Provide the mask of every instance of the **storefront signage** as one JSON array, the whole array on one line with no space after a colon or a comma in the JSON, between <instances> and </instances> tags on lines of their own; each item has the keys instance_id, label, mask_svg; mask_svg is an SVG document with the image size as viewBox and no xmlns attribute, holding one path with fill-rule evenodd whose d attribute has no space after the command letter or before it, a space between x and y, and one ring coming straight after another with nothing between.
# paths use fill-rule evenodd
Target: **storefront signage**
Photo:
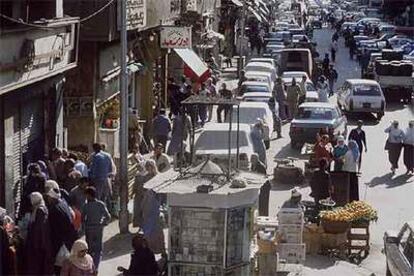
<instances>
[{"instance_id":1,"label":"storefront signage","mask_svg":"<svg viewBox=\"0 0 414 276\"><path fill-rule=\"evenodd\" d=\"M161 30L160 34L160 38L161 48L191 48L192 46L191 31L191 27L162 27Z\"/></svg>"},{"instance_id":2,"label":"storefront signage","mask_svg":"<svg viewBox=\"0 0 414 276\"><path fill-rule=\"evenodd\" d=\"M147 18L146 1L148 0L124 0L122 1L126 1L127 17L127 30L133 30L141 28L146 27L147 23ZM121 28L121 24L120 20L121 16L120 10L120 6L118 3L118 25L119 29Z\"/></svg>"}]
</instances>

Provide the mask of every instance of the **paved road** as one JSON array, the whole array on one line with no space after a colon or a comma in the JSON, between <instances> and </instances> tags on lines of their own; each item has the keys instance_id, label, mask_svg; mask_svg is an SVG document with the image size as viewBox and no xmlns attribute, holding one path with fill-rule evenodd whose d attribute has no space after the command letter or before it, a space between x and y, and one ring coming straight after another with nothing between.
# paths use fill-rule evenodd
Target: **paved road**
<instances>
[{"instance_id":1,"label":"paved road","mask_svg":"<svg viewBox=\"0 0 414 276\"><path fill-rule=\"evenodd\" d=\"M401 158L400 168L395 175L391 174L387 156L384 147L386 136L384 132L390 121L396 119L400 121L400 125L406 128L409 120L414 117L414 109L412 105L389 104L385 115L379 123L372 115L356 115L348 118L349 126L353 128L357 119L364 119L368 143L368 152L363 156L362 173L360 180L360 197L373 205L378 210L379 220L371 225L371 255L361 264L361 268L353 274L347 275L369 275L373 273L377 275L385 275L385 258L381 251L383 247L382 241L383 233L388 229L399 229L405 221L414 219L414 210L412 200L414 196L414 176L406 176L404 167ZM341 270L343 274L351 268L345 263L341 263L334 265L332 261L322 257L311 258L306 263L306 275L328 275ZM336 67L339 74L338 85L342 84L346 78L359 78L360 68L356 62L349 60L347 48L343 48L343 41L339 41L341 46L337 55ZM268 165L272 162L273 156L282 157L292 156L301 158L298 152L290 149L288 134L288 125L283 126L284 138L272 142L269 156ZM279 185L271 193L271 201L270 214L275 215L279 206L288 198L292 187ZM325 29L314 32L314 39L318 44L318 50L322 56L325 52L329 52L329 48L332 31ZM306 187L300 189L305 198L309 195L310 189ZM338 270L338 265L344 268ZM336 102L335 97L330 100ZM303 159L299 162L303 166Z\"/></svg>"}]
</instances>

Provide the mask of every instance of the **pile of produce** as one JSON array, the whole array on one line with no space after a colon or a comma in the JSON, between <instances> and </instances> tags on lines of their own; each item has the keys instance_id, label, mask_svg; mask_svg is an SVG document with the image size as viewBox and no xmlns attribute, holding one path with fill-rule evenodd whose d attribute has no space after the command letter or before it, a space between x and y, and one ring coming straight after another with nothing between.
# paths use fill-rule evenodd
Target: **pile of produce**
<instances>
[{"instance_id":1,"label":"pile of produce","mask_svg":"<svg viewBox=\"0 0 414 276\"><path fill-rule=\"evenodd\" d=\"M327 221L346 222L355 222L353 223L363 222L376 221L378 218L376 210L372 208L369 204L363 201L354 201L349 203L343 207L339 207L332 210L326 211L320 211L320 218Z\"/></svg>"}]
</instances>

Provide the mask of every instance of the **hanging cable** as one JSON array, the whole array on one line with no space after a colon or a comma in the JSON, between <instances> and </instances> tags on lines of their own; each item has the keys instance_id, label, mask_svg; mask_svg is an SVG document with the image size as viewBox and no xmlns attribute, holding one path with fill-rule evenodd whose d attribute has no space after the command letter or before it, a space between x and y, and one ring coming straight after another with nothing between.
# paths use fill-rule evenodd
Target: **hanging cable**
<instances>
[{"instance_id":1,"label":"hanging cable","mask_svg":"<svg viewBox=\"0 0 414 276\"><path fill-rule=\"evenodd\" d=\"M27 26L32 27L43 29L50 29L59 27L61 26L46 26L39 24L37 24L27 23L21 20L16 19L0 13L0 17L1 17L12 22ZM79 20L80 23L82 23L94 17L100 13L117 0L111 0L99 9L93 13L86 17Z\"/></svg>"}]
</instances>

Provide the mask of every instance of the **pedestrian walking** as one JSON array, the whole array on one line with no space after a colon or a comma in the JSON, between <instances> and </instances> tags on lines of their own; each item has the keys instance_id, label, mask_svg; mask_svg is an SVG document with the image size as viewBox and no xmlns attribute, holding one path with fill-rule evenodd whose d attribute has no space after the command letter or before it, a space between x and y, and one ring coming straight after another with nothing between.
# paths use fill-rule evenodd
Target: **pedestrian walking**
<instances>
[{"instance_id":1,"label":"pedestrian walking","mask_svg":"<svg viewBox=\"0 0 414 276\"><path fill-rule=\"evenodd\" d=\"M154 145L158 144L159 143L163 144L164 147L166 147L167 142L169 134L171 130L171 123L168 117L167 117L165 109L161 109L158 114L153 120L153 139Z\"/></svg>"},{"instance_id":2,"label":"pedestrian walking","mask_svg":"<svg viewBox=\"0 0 414 276\"><path fill-rule=\"evenodd\" d=\"M338 44L337 40L333 40L331 44L331 58L333 63L337 62L336 61L336 54L338 50Z\"/></svg>"},{"instance_id":3,"label":"pedestrian walking","mask_svg":"<svg viewBox=\"0 0 414 276\"><path fill-rule=\"evenodd\" d=\"M209 96L211 97L215 97L217 96L217 92L216 87L213 83L213 79L212 78L208 78L206 82L206 88L209 92ZM208 105L208 122L210 122L213 116L213 105Z\"/></svg>"},{"instance_id":4,"label":"pedestrian walking","mask_svg":"<svg viewBox=\"0 0 414 276\"><path fill-rule=\"evenodd\" d=\"M363 120L358 120L357 123L357 127L351 130L351 131L348 137L348 141L353 140L357 143L359 151L360 151L359 160L358 172L362 171L361 170L362 158L362 153L363 151L367 152L367 147L366 136L365 132L362 128L363 124Z\"/></svg>"},{"instance_id":5,"label":"pedestrian walking","mask_svg":"<svg viewBox=\"0 0 414 276\"><path fill-rule=\"evenodd\" d=\"M87 198L87 202L84 206L81 213L82 215L82 226L85 232L86 241L95 266L96 270L98 270L101 257L102 248L103 230L106 225L110 222L111 216L108 210L103 202L97 199L96 195L97 195L95 187L86 187L85 193Z\"/></svg>"},{"instance_id":6,"label":"pedestrian walking","mask_svg":"<svg viewBox=\"0 0 414 276\"><path fill-rule=\"evenodd\" d=\"M305 102L306 96L306 86L307 76L305 75L303 76L302 77L301 82L299 84L300 89L300 93L299 97L298 106L304 102Z\"/></svg>"},{"instance_id":7,"label":"pedestrian walking","mask_svg":"<svg viewBox=\"0 0 414 276\"><path fill-rule=\"evenodd\" d=\"M325 76L321 76L320 79L320 81L318 85L318 90L319 102L329 102L328 98L329 90L329 86L326 80Z\"/></svg>"},{"instance_id":8,"label":"pedestrian walking","mask_svg":"<svg viewBox=\"0 0 414 276\"><path fill-rule=\"evenodd\" d=\"M158 266L153 251L149 248L148 243L143 234L138 233L132 239L132 247L134 250L131 256L130 264L128 269L122 267L118 267L117 270L121 272L126 276L157 276L159 271Z\"/></svg>"},{"instance_id":9,"label":"pedestrian walking","mask_svg":"<svg viewBox=\"0 0 414 276\"><path fill-rule=\"evenodd\" d=\"M82 176L80 172L75 169L75 161L72 159L67 159L64 164L65 170L65 177L63 183L61 183L60 187L64 189L68 192L69 192L75 187L79 184L79 181Z\"/></svg>"},{"instance_id":10,"label":"pedestrian walking","mask_svg":"<svg viewBox=\"0 0 414 276\"><path fill-rule=\"evenodd\" d=\"M168 157L164 152L163 154L164 146L160 143L155 146L153 154L150 158L156 162L157 170L161 173L168 171L171 168L170 161Z\"/></svg>"},{"instance_id":11,"label":"pedestrian walking","mask_svg":"<svg viewBox=\"0 0 414 276\"><path fill-rule=\"evenodd\" d=\"M79 237L73 223L73 219L74 215L66 201L62 199L61 192L58 184L53 180L47 180L45 187L45 192L44 196L49 213L50 238L52 246L52 255L55 273L57 275L59 275L64 260L67 254L71 249L74 242Z\"/></svg>"},{"instance_id":12,"label":"pedestrian walking","mask_svg":"<svg viewBox=\"0 0 414 276\"><path fill-rule=\"evenodd\" d=\"M385 133L388 133L388 137L386 143L385 149L389 151L388 152L389 161L391 164L391 169L392 173L395 173L395 170L398 169L398 162L400 157L402 146L402 145L404 138L404 133L399 127L399 122L395 120L395 121L392 122L391 126L385 129Z\"/></svg>"},{"instance_id":13,"label":"pedestrian walking","mask_svg":"<svg viewBox=\"0 0 414 276\"><path fill-rule=\"evenodd\" d=\"M92 154L89 175L93 185L96 189L97 194L97 198L101 200L105 200L108 195L108 183L110 175L113 171L113 166L112 161L109 155L105 153L102 149L102 145L98 143L94 143L92 146L94 153Z\"/></svg>"},{"instance_id":14,"label":"pedestrian walking","mask_svg":"<svg viewBox=\"0 0 414 276\"><path fill-rule=\"evenodd\" d=\"M86 164L81 160L79 158L77 154L71 152L70 154L69 152L69 159L73 159L75 162L74 168L81 173L82 177L87 177L89 176L88 172L88 168Z\"/></svg>"},{"instance_id":15,"label":"pedestrian walking","mask_svg":"<svg viewBox=\"0 0 414 276\"><path fill-rule=\"evenodd\" d=\"M358 169L359 151L357 143L353 140L348 141L348 150L346 154L344 156L344 163L342 169L345 172L349 173L350 186L349 195L349 200L350 202L359 200L359 191L358 174L357 176Z\"/></svg>"},{"instance_id":16,"label":"pedestrian walking","mask_svg":"<svg viewBox=\"0 0 414 276\"><path fill-rule=\"evenodd\" d=\"M365 75L367 71L370 59L370 55L366 48L363 52L362 54L360 62L361 68L361 78L365 78Z\"/></svg>"},{"instance_id":17,"label":"pedestrian walking","mask_svg":"<svg viewBox=\"0 0 414 276\"><path fill-rule=\"evenodd\" d=\"M404 142L404 153L403 158L404 156L404 165L406 166L407 170L406 174L414 173L414 120L411 120L407 129L406 128L403 144Z\"/></svg>"},{"instance_id":18,"label":"pedestrian walking","mask_svg":"<svg viewBox=\"0 0 414 276\"><path fill-rule=\"evenodd\" d=\"M292 78L292 82L290 86L288 86L287 91L288 114L288 118L291 120L296 116L298 107L298 103L300 94L301 93L300 88L297 84L295 78Z\"/></svg>"},{"instance_id":19,"label":"pedestrian walking","mask_svg":"<svg viewBox=\"0 0 414 276\"><path fill-rule=\"evenodd\" d=\"M238 95L241 96L242 96L242 92L241 90L243 82L247 81L247 77L245 75L245 71L243 70L241 70L239 74L240 76L239 75L238 86ZM222 88L223 90L223 85ZM225 84L224 82L223 84Z\"/></svg>"},{"instance_id":20,"label":"pedestrian walking","mask_svg":"<svg viewBox=\"0 0 414 276\"><path fill-rule=\"evenodd\" d=\"M51 179L56 181L60 184L65 176L64 169L64 164L65 160L63 156L62 150L58 148L54 148L52 151L51 156L51 161L48 166L48 169L50 176Z\"/></svg>"},{"instance_id":21,"label":"pedestrian walking","mask_svg":"<svg viewBox=\"0 0 414 276\"><path fill-rule=\"evenodd\" d=\"M24 268L23 270L25 275L52 275L54 272L54 262L52 250L52 246L50 236L51 232L50 231L49 214L45 202L41 193L37 192L34 192L29 195L32 207L32 210L28 227L27 236L24 246Z\"/></svg>"},{"instance_id":22,"label":"pedestrian walking","mask_svg":"<svg viewBox=\"0 0 414 276\"><path fill-rule=\"evenodd\" d=\"M328 198L331 196L332 188L332 184L331 177L329 171L329 161L325 158L321 158L318 163L319 169L315 170L311 178L310 183L311 191L310 196L314 198L315 204L319 205L319 200Z\"/></svg>"},{"instance_id":23,"label":"pedestrian walking","mask_svg":"<svg viewBox=\"0 0 414 276\"><path fill-rule=\"evenodd\" d=\"M19 218L21 218L27 213L31 211L32 207L30 200L30 193L37 192L44 193L45 189L46 178L42 173L40 167L37 163L30 163L27 167L27 175L24 182L21 201L19 209Z\"/></svg>"},{"instance_id":24,"label":"pedestrian walking","mask_svg":"<svg viewBox=\"0 0 414 276\"><path fill-rule=\"evenodd\" d=\"M274 98L275 97L271 97L268 102L269 107L272 112L273 122L273 128L274 130L277 134L277 139L282 138L282 123L278 113L278 109L279 107ZM267 144L266 146L268 146Z\"/></svg>"},{"instance_id":25,"label":"pedestrian walking","mask_svg":"<svg viewBox=\"0 0 414 276\"><path fill-rule=\"evenodd\" d=\"M87 177L83 177L79 180L79 184L70 191L69 196L69 204L75 214L74 223L75 228L78 232L80 230L81 222L81 211L83 207L86 203L86 195L85 193L86 189L89 185L89 181Z\"/></svg>"},{"instance_id":26,"label":"pedestrian walking","mask_svg":"<svg viewBox=\"0 0 414 276\"><path fill-rule=\"evenodd\" d=\"M221 104L222 105L218 105L217 112L217 117L218 123L222 123L222 113L224 110L224 121L226 120L229 114L229 112L231 109L231 107L227 105ZM222 88L219 92L220 97L228 100L232 99L232 95L233 96L231 91L227 89L227 87L225 83L222 83Z\"/></svg>"},{"instance_id":27,"label":"pedestrian walking","mask_svg":"<svg viewBox=\"0 0 414 276\"><path fill-rule=\"evenodd\" d=\"M252 172L256 172L260 174L266 175L266 167L259 159L259 158L258 154L255 153L251 155L251 170Z\"/></svg>"},{"instance_id":28,"label":"pedestrian walking","mask_svg":"<svg viewBox=\"0 0 414 276\"><path fill-rule=\"evenodd\" d=\"M252 130L251 134L253 146L253 148L255 152L258 156L260 161L266 166L267 166L266 153L266 148L264 142L264 138L263 123L262 119L258 118L257 118L256 122L253 127Z\"/></svg>"},{"instance_id":29,"label":"pedestrian walking","mask_svg":"<svg viewBox=\"0 0 414 276\"><path fill-rule=\"evenodd\" d=\"M168 99L170 106L171 111L170 115L174 115L178 114L178 112L181 106L180 99L180 87L179 85L175 83L175 79L171 77L168 78L167 87L168 95Z\"/></svg>"},{"instance_id":30,"label":"pedestrian walking","mask_svg":"<svg viewBox=\"0 0 414 276\"><path fill-rule=\"evenodd\" d=\"M328 53L325 53L325 56L322 62L323 74L324 75L326 76L328 74L330 62L329 55Z\"/></svg>"},{"instance_id":31,"label":"pedestrian walking","mask_svg":"<svg viewBox=\"0 0 414 276\"><path fill-rule=\"evenodd\" d=\"M72 247L69 257L64 261L61 272L60 276L96 276L97 274L94 264L93 259L88 253L88 245L85 241L79 239L79 240L75 241Z\"/></svg>"},{"instance_id":32,"label":"pedestrian walking","mask_svg":"<svg viewBox=\"0 0 414 276\"><path fill-rule=\"evenodd\" d=\"M182 112L178 113L180 114L174 115L172 123L173 123L172 130L171 139L170 143L168 147L167 153L169 156L173 156L173 163L175 167L178 167L179 162L183 161L182 150L186 153L188 134L192 131L191 120L187 115Z\"/></svg>"},{"instance_id":33,"label":"pedestrian walking","mask_svg":"<svg viewBox=\"0 0 414 276\"><path fill-rule=\"evenodd\" d=\"M333 150L333 154L332 152L334 163L334 171L341 171L344 163L344 157L348 150L348 148L346 144L345 145L345 140L343 136L341 135L337 137L337 143Z\"/></svg>"},{"instance_id":34,"label":"pedestrian walking","mask_svg":"<svg viewBox=\"0 0 414 276\"><path fill-rule=\"evenodd\" d=\"M154 160L147 160L144 165L139 164L139 170L135 178L133 189L134 189L133 224L134 227L138 227L143 228L143 221L142 204L145 192L144 185L145 183L157 175L158 171Z\"/></svg>"},{"instance_id":35,"label":"pedestrian walking","mask_svg":"<svg viewBox=\"0 0 414 276\"><path fill-rule=\"evenodd\" d=\"M353 35L351 33L349 40L349 55L351 60L353 60L356 49L356 42Z\"/></svg>"},{"instance_id":36,"label":"pedestrian walking","mask_svg":"<svg viewBox=\"0 0 414 276\"><path fill-rule=\"evenodd\" d=\"M208 118L208 105L204 104L199 104L198 107L198 113L201 124L201 127L203 127ZM211 91L207 90L206 85L205 83L202 83L199 90L198 95L205 99L209 98L210 96L210 92ZM166 146L165 144L164 147Z\"/></svg>"},{"instance_id":37,"label":"pedestrian walking","mask_svg":"<svg viewBox=\"0 0 414 276\"><path fill-rule=\"evenodd\" d=\"M330 97L334 95L334 85L337 81L338 77L338 73L335 69L333 65L334 64L331 64L329 70L328 77L327 75L329 86L329 95Z\"/></svg>"},{"instance_id":38,"label":"pedestrian walking","mask_svg":"<svg viewBox=\"0 0 414 276\"><path fill-rule=\"evenodd\" d=\"M286 119L287 118L286 111L286 94L285 87L283 83L283 81L281 77L278 77L276 81L276 84L274 88L274 97L276 100L279 106L279 117L282 121Z\"/></svg>"}]
</instances>

